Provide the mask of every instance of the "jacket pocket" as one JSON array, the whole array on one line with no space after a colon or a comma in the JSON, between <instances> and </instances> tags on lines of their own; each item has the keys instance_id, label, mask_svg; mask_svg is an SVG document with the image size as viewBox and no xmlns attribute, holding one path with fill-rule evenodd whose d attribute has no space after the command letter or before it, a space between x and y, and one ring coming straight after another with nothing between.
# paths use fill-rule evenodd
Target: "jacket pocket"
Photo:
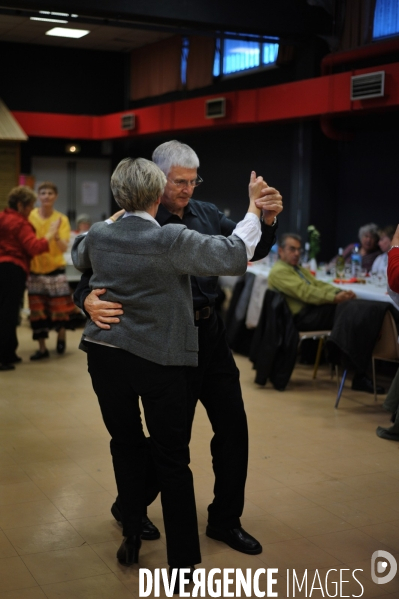
<instances>
[{"instance_id":1,"label":"jacket pocket","mask_svg":"<svg viewBox=\"0 0 399 599\"><path fill-rule=\"evenodd\" d=\"M187 325L186 330L186 338L185 349L188 351L197 351L197 353L199 348L198 343L198 331L196 326L192 325Z\"/></svg>"}]
</instances>

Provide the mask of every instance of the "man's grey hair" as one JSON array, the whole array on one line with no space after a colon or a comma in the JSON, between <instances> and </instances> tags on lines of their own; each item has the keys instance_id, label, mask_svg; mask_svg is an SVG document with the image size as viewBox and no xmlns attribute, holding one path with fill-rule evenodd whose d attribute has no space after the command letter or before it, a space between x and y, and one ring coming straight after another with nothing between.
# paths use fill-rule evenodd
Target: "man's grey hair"
<instances>
[{"instance_id":1,"label":"man's grey hair","mask_svg":"<svg viewBox=\"0 0 399 599\"><path fill-rule=\"evenodd\" d=\"M152 155L152 159L167 177L173 166L181 167L191 169L195 169L199 167L199 158L193 149L189 146L176 140L173 140L159 145L154 151Z\"/></svg>"},{"instance_id":2,"label":"man's grey hair","mask_svg":"<svg viewBox=\"0 0 399 599\"><path fill-rule=\"evenodd\" d=\"M282 234L279 240L279 247L285 247L287 239L290 238L292 238L300 243L302 243L302 239L300 235L295 233L285 233L283 234Z\"/></svg>"},{"instance_id":3,"label":"man's grey hair","mask_svg":"<svg viewBox=\"0 0 399 599\"><path fill-rule=\"evenodd\" d=\"M166 177L156 164L144 158L125 158L118 164L111 177L111 190L118 205L127 211L146 210L153 205L156 201L163 193L166 182Z\"/></svg>"},{"instance_id":4,"label":"man's grey hair","mask_svg":"<svg viewBox=\"0 0 399 599\"><path fill-rule=\"evenodd\" d=\"M379 239L378 226L374 223L370 223L360 227L358 234L359 240L361 240L365 235L370 234L375 237L376 241L377 240Z\"/></svg>"}]
</instances>

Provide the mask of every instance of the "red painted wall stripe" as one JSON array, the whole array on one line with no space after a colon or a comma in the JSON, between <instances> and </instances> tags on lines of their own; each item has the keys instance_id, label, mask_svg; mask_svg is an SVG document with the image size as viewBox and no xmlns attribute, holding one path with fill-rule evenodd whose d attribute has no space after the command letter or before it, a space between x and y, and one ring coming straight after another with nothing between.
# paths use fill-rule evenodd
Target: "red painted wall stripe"
<instances>
[{"instance_id":1,"label":"red painted wall stripe","mask_svg":"<svg viewBox=\"0 0 399 599\"><path fill-rule=\"evenodd\" d=\"M231 92L187 100L101 116L55 114L51 113L13 112L14 116L28 136L36 137L53 137L78 140L100 140L139 136L157 133L208 128L230 127L238 125L284 121L303 118L315 118L323 115L338 116L355 112L380 110L388 107L399 108L399 62L364 69L269 87ZM384 97L370 100L350 102L350 76L376 71L384 70L386 74L386 89ZM205 100L222 96L226 98L227 112L225 119L205 119ZM132 131L121 130L121 116L132 111L136 116L136 128Z\"/></svg>"}]
</instances>

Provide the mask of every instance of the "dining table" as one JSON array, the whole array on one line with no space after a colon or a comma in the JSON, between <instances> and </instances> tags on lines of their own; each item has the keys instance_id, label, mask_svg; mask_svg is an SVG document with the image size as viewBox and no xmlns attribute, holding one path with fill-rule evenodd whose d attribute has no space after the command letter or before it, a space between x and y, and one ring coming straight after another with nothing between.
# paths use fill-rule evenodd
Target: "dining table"
<instances>
[{"instance_id":1,"label":"dining table","mask_svg":"<svg viewBox=\"0 0 399 599\"><path fill-rule=\"evenodd\" d=\"M265 263L249 263L246 275L244 275L244 286L241 295L243 300L238 302L237 306L240 313L240 318L245 312L245 326L249 329L254 329L258 324L263 304L264 297L268 286L268 279L270 271L270 266ZM361 282L349 282L345 281L335 283L333 277L328 275L322 270L316 273L317 278L338 288L344 290L353 291L358 299L374 301L387 302L394 306L399 311L399 305L394 302L388 293L387 286L385 281L381 282L377 281L372 277L367 277ZM242 277L220 277L220 283L222 287L233 289L236 283ZM244 292L247 285L249 293Z\"/></svg>"}]
</instances>

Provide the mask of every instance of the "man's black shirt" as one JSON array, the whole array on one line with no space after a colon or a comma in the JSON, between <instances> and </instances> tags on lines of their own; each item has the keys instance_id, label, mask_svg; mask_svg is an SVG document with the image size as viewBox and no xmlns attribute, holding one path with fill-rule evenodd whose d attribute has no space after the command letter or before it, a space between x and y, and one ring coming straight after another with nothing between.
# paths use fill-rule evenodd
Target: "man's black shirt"
<instances>
[{"instance_id":1,"label":"man's black shirt","mask_svg":"<svg viewBox=\"0 0 399 599\"><path fill-rule=\"evenodd\" d=\"M236 226L235 222L231 220L212 203L205 202L191 199L184 210L183 218L171 213L160 203L156 219L161 226L169 224L183 224L189 229L194 230L200 233L211 235L221 235L228 237L232 233ZM218 276L206 277L195 277L191 276L191 281L194 309L197 310L205 306L214 304L217 296L216 288L218 280ZM267 255L275 241L275 229L277 228L262 224L262 237L256 249L253 260L259 260Z\"/></svg>"},{"instance_id":2,"label":"man's black shirt","mask_svg":"<svg viewBox=\"0 0 399 599\"><path fill-rule=\"evenodd\" d=\"M230 236L237 224L228 218L214 204L191 199L184 210L183 219L169 211L160 203L156 219L162 227L168 224L183 224L189 229L197 231L204 234ZM213 305L217 296L216 288L218 276L210 277L191 277L192 290L194 309L196 310L208 305ZM256 248L252 261L260 260L266 256L275 242L275 234L277 226L270 226L262 223L262 237ZM74 301L80 308L84 310L84 301L90 292L89 281L93 271L88 271L83 274L80 282L74 293Z\"/></svg>"}]
</instances>

